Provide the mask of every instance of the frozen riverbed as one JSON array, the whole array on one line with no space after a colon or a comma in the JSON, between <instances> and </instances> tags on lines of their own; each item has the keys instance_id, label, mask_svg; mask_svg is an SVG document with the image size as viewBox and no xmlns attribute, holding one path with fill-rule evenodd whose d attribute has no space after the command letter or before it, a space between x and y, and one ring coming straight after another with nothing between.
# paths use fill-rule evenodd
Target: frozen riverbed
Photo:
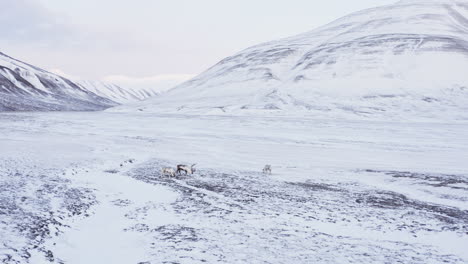
<instances>
[{"instance_id":1,"label":"frozen riverbed","mask_svg":"<svg viewBox=\"0 0 468 264\"><path fill-rule=\"evenodd\" d=\"M406 123L367 121L323 120L293 117L243 117L133 114L115 113L16 113L0 114L0 260L6 263L215 263L467 263L468 237L468 123ZM196 175L170 178L161 175L160 170L162 166L174 166L179 163L197 163ZM272 164L273 175L262 175L261 170L265 164Z\"/></svg>"}]
</instances>

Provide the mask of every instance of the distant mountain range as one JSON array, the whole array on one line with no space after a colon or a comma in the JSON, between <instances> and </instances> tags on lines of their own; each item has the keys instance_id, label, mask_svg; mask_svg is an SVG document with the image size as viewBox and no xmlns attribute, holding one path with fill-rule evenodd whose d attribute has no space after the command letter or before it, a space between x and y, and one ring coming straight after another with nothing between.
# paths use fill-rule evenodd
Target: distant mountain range
<instances>
[{"instance_id":1,"label":"distant mountain range","mask_svg":"<svg viewBox=\"0 0 468 264\"><path fill-rule=\"evenodd\" d=\"M155 96L161 93L155 90L157 89L147 89L139 88L139 89L128 87L123 88L115 84L99 81L78 81L77 83L81 86L87 90L92 92L100 96L111 100L120 104L122 104L141 101L154 96Z\"/></svg>"},{"instance_id":2,"label":"distant mountain range","mask_svg":"<svg viewBox=\"0 0 468 264\"><path fill-rule=\"evenodd\" d=\"M149 89L141 89L123 88L117 85L98 81L74 81L15 59L0 52L0 111L94 111L103 110L121 104L143 100L158 94L155 90Z\"/></svg>"},{"instance_id":3,"label":"distant mountain range","mask_svg":"<svg viewBox=\"0 0 468 264\"><path fill-rule=\"evenodd\" d=\"M89 111L102 110L117 105L117 103L88 91L79 85L65 78L31 65L12 58L0 52L0 111Z\"/></svg>"},{"instance_id":4,"label":"distant mountain range","mask_svg":"<svg viewBox=\"0 0 468 264\"><path fill-rule=\"evenodd\" d=\"M224 59L203 73L160 96L133 105L114 108L110 111L132 111L234 114L253 113L311 114L318 116L349 117L380 117L405 118L409 116L427 118L468 119L468 0L405 0L395 4L365 10L351 14L307 33L254 46Z\"/></svg>"},{"instance_id":5,"label":"distant mountain range","mask_svg":"<svg viewBox=\"0 0 468 264\"><path fill-rule=\"evenodd\" d=\"M155 90L123 88L113 84L93 81L76 82L12 58L0 52L0 111L78 111L101 110L113 107L111 111L142 111L153 112L227 114L271 113L308 115L323 117L369 117L403 119L410 117L468 120L468 0L403 0L395 4L364 10L344 17L317 29L295 36L253 46L223 60L198 76L160 95Z\"/></svg>"}]
</instances>

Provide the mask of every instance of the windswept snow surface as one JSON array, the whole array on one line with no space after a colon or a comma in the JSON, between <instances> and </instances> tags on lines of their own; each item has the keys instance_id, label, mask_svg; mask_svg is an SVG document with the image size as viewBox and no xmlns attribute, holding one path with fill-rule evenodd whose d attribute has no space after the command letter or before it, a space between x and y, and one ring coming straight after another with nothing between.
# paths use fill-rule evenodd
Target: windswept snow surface
<instances>
[{"instance_id":1,"label":"windswept snow surface","mask_svg":"<svg viewBox=\"0 0 468 264\"><path fill-rule=\"evenodd\" d=\"M117 103L97 95L83 88L68 79L12 58L0 52L0 111L91 111L102 110L117 105Z\"/></svg>"},{"instance_id":2,"label":"windswept snow surface","mask_svg":"<svg viewBox=\"0 0 468 264\"><path fill-rule=\"evenodd\" d=\"M114 108L110 111L137 111L179 113L241 114L255 112L278 112L319 117L374 118L378 119L411 120L419 119L468 120L468 0L442 0L438 1L401 1L395 4L356 12L310 32L291 37L254 46L225 59L193 79L175 88L164 95L141 104Z\"/></svg>"},{"instance_id":3,"label":"windswept snow surface","mask_svg":"<svg viewBox=\"0 0 468 264\"><path fill-rule=\"evenodd\" d=\"M274 263L467 263L468 225L468 126L467 122L449 123L429 123L328 120L307 118L250 116L211 116L116 113L0 113L0 263L13 263ZM194 175L182 175L172 178L161 175L161 167L181 164L195 164L198 169ZM272 164L273 175L265 175L260 172L265 164Z\"/></svg>"}]
</instances>

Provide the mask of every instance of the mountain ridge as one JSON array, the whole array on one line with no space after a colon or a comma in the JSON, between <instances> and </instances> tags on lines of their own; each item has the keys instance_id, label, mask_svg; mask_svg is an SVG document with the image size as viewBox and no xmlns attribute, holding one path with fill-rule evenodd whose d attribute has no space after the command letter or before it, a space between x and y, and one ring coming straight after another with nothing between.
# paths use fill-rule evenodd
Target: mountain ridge
<instances>
[{"instance_id":1,"label":"mountain ridge","mask_svg":"<svg viewBox=\"0 0 468 264\"><path fill-rule=\"evenodd\" d=\"M431 1L409 1L358 11L313 30L297 35L252 46L224 59L196 77L176 87L158 98L149 100L140 105L117 107L114 111L156 111L198 113L252 112L299 112L335 116L384 116L398 118L408 113L413 116L442 118L438 111L448 112L451 119L468 119L461 113L466 109L468 78L463 69L468 68L468 1L446 1L442 3Z\"/></svg>"},{"instance_id":2,"label":"mountain ridge","mask_svg":"<svg viewBox=\"0 0 468 264\"><path fill-rule=\"evenodd\" d=\"M85 89L77 84L66 78L21 61L0 52L0 111L93 111L102 110L117 105L115 102L99 96Z\"/></svg>"},{"instance_id":3,"label":"mountain ridge","mask_svg":"<svg viewBox=\"0 0 468 264\"><path fill-rule=\"evenodd\" d=\"M124 87L115 84L101 81L94 81L74 80L64 77L58 73L48 71L14 58L4 53L0 52L0 111L100 111L121 104L140 101L161 94L157 89L132 88Z\"/></svg>"},{"instance_id":4,"label":"mountain ridge","mask_svg":"<svg viewBox=\"0 0 468 264\"><path fill-rule=\"evenodd\" d=\"M133 102L137 102L156 96L161 93L155 89L133 88L127 87L123 88L122 86L112 83L100 81L86 80L80 80L76 82L84 88L100 96L121 104L129 103Z\"/></svg>"}]
</instances>

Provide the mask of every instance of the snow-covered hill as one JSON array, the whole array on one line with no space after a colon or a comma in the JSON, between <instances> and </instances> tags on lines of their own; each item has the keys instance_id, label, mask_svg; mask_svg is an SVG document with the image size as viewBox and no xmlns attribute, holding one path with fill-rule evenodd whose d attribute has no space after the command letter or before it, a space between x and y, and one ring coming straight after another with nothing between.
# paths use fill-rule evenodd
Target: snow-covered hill
<instances>
[{"instance_id":1,"label":"snow-covered hill","mask_svg":"<svg viewBox=\"0 0 468 264\"><path fill-rule=\"evenodd\" d=\"M431 1L405 0L394 4L357 12L312 31L295 36L254 46L223 60L202 74L161 96L138 105L117 107L110 111L155 111L201 113L249 113L254 112L307 113L322 116L355 116L402 118L468 119L468 0L445 0Z\"/></svg>"},{"instance_id":2,"label":"snow-covered hill","mask_svg":"<svg viewBox=\"0 0 468 264\"><path fill-rule=\"evenodd\" d=\"M141 101L159 94L155 89L133 88L126 87L124 88L116 84L100 81L77 81L83 88L96 94L100 96L122 104Z\"/></svg>"},{"instance_id":3,"label":"snow-covered hill","mask_svg":"<svg viewBox=\"0 0 468 264\"><path fill-rule=\"evenodd\" d=\"M116 105L116 103L108 99L99 96L85 89L68 79L23 62L19 61L0 52L0 111L85 111L102 110Z\"/></svg>"}]
</instances>

